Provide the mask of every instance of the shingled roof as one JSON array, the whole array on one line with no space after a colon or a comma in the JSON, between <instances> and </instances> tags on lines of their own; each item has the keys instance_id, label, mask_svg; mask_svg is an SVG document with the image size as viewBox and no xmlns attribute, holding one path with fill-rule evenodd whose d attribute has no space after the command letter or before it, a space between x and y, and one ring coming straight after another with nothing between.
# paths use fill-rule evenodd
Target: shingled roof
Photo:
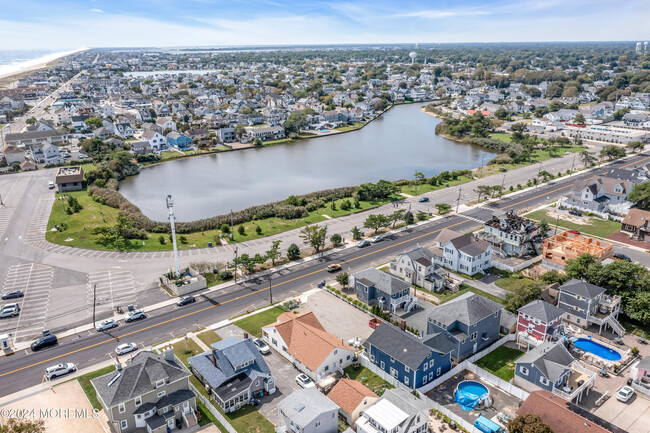
<instances>
[{"instance_id":1,"label":"shingled roof","mask_svg":"<svg viewBox=\"0 0 650 433\"><path fill-rule=\"evenodd\" d=\"M433 309L429 315L437 321L448 326L457 321L465 324L472 325L476 324L481 320L503 309L502 305L496 302L470 292L464 294Z\"/></svg>"},{"instance_id":2,"label":"shingled roof","mask_svg":"<svg viewBox=\"0 0 650 433\"><path fill-rule=\"evenodd\" d=\"M344 378L339 381L331 390L328 394L328 397L344 411L349 414L352 414L357 407L362 403L366 397L377 398L377 395L358 381Z\"/></svg>"}]
</instances>

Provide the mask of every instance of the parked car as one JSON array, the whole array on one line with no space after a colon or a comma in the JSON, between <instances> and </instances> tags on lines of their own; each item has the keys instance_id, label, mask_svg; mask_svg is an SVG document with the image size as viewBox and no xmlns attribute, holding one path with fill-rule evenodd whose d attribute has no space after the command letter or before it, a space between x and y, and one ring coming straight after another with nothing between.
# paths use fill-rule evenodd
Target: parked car
<instances>
[{"instance_id":1,"label":"parked car","mask_svg":"<svg viewBox=\"0 0 650 433\"><path fill-rule=\"evenodd\" d=\"M254 343L258 348L261 354L265 355L270 353L271 351L269 346L262 340L258 338L253 340Z\"/></svg>"},{"instance_id":2,"label":"parked car","mask_svg":"<svg viewBox=\"0 0 650 433\"><path fill-rule=\"evenodd\" d=\"M49 181L51 182L48 182L48 188L50 189L54 189L55 187L55 185L53 181Z\"/></svg>"},{"instance_id":3,"label":"parked car","mask_svg":"<svg viewBox=\"0 0 650 433\"><path fill-rule=\"evenodd\" d=\"M628 256L624 254L620 253L613 253L613 258L617 260L621 260L629 262L632 262L632 259Z\"/></svg>"},{"instance_id":4,"label":"parked car","mask_svg":"<svg viewBox=\"0 0 650 433\"><path fill-rule=\"evenodd\" d=\"M79 152L78 155L78 159L85 159L89 158L89 156L83 153Z\"/></svg>"},{"instance_id":5,"label":"parked car","mask_svg":"<svg viewBox=\"0 0 650 433\"><path fill-rule=\"evenodd\" d=\"M567 212L571 215L581 217L584 215L579 211L575 209L571 209Z\"/></svg>"},{"instance_id":6,"label":"parked car","mask_svg":"<svg viewBox=\"0 0 650 433\"><path fill-rule=\"evenodd\" d=\"M329 272L333 272L338 271L342 269L340 264L331 264L326 267L326 271Z\"/></svg>"},{"instance_id":7,"label":"parked car","mask_svg":"<svg viewBox=\"0 0 650 433\"><path fill-rule=\"evenodd\" d=\"M6 292L2 294L1 298L4 300L10 299L23 297L25 293L21 290L14 290L12 291Z\"/></svg>"},{"instance_id":8,"label":"parked car","mask_svg":"<svg viewBox=\"0 0 650 433\"><path fill-rule=\"evenodd\" d=\"M18 302L12 302L14 303L10 303L3 305L0 309L0 310L11 309L18 309L20 312L20 304L16 303Z\"/></svg>"},{"instance_id":9,"label":"parked car","mask_svg":"<svg viewBox=\"0 0 650 433\"><path fill-rule=\"evenodd\" d=\"M39 338L31 344L31 351L37 351L50 346L57 344L57 338L54 334L50 334Z\"/></svg>"},{"instance_id":10,"label":"parked car","mask_svg":"<svg viewBox=\"0 0 650 433\"><path fill-rule=\"evenodd\" d=\"M20 310L18 308L14 307L15 308L3 308L0 312L0 318L4 318L13 317L19 315Z\"/></svg>"},{"instance_id":11,"label":"parked car","mask_svg":"<svg viewBox=\"0 0 650 433\"><path fill-rule=\"evenodd\" d=\"M144 311L142 310L136 310L128 313L124 316L124 321L127 323L138 320L143 319L147 317Z\"/></svg>"},{"instance_id":12,"label":"parked car","mask_svg":"<svg viewBox=\"0 0 650 433\"><path fill-rule=\"evenodd\" d=\"M580 235L580 232L575 230L567 230L568 233L571 233L576 235Z\"/></svg>"},{"instance_id":13,"label":"parked car","mask_svg":"<svg viewBox=\"0 0 650 433\"><path fill-rule=\"evenodd\" d=\"M427 197L422 197L418 200L420 203L429 202L429 198Z\"/></svg>"},{"instance_id":14,"label":"parked car","mask_svg":"<svg viewBox=\"0 0 650 433\"><path fill-rule=\"evenodd\" d=\"M182 306L195 302L195 300L194 296L189 295L187 296L180 297L176 304L178 306Z\"/></svg>"},{"instance_id":15,"label":"parked car","mask_svg":"<svg viewBox=\"0 0 650 433\"><path fill-rule=\"evenodd\" d=\"M76 371L77 369L75 365L71 363L62 363L60 364L46 368L45 376L49 379L51 379Z\"/></svg>"},{"instance_id":16,"label":"parked car","mask_svg":"<svg viewBox=\"0 0 650 433\"><path fill-rule=\"evenodd\" d=\"M616 394L616 399L624 403L629 401L635 393L634 389L628 386L623 386Z\"/></svg>"},{"instance_id":17,"label":"parked car","mask_svg":"<svg viewBox=\"0 0 650 433\"><path fill-rule=\"evenodd\" d=\"M138 350L138 347L136 343L126 343L119 345L115 350L115 351L117 355L121 355L132 352Z\"/></svg>"},{"instance_id":18,"label":"parked car","mask_svg":"<svg viewBox=\"0 0 650 433\"><path fill-rule=\"evenodd\" d=\"M315 387L315 385L311 379L310 379L306 374L302 373L296 376L296 382L303 388L308 388Z\"/></svg>"},{"instance_id":19,"label":"parked car","mask_svg":"<svg viewBox=\"0 0 650 433\"><path fill-rule=\"evenodd\" d=\"M363 240L357 243L357 245L358 248L363 248L371 245L371 243L370 242L366 240Z\"/></svg>"},{"instance_id":20,"label":"parked car","mask_svg":"<svg viewBox=\"0 0 650 433\"><path fill-rule=\"evenodd\" d=\"M60 155L65 159L73 158L72 157L72 155L68 153L61 153Z\"/></svg>"},{"instance_id":21,"label":"parked car","mask_svg":"<svg viewBox=\"0 0 650 433\"><path fill-rule=\"evenodd\" d=\"M380 242L384 240L384 237L380 235L378 235L371 238L370 237L370 241L373 243L377 243Z\"/></svg>"},{"instance_id":22,"label":"parked car","mask_svg":"<svg viewBox=\"0 0 650 433\"><path fill-rule=\"evenodd\" d=\"M100 323L96 328L97 331L101 332L118 326L118 322L114 319L108 319L101 322Z\"/></svg>"}]
</instances>

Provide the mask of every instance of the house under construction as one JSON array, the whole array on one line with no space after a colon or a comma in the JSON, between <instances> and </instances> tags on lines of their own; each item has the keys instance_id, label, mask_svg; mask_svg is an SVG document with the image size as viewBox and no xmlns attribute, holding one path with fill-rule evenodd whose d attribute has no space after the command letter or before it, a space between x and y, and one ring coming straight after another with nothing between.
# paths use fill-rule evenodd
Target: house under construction
<instances>
[{"instance_id":1,"label":"house under construction","mask_svg":"<svg viewBox=\"0 0 650 433\"><path fill-rule=\"evenodd\" d=\"M568 260L574 259L583 254L587 253L594 256L600 261L613 257L613 249L612 244L568 231L566 231L544 240L542 265L547 268L552 269L564 269Z\"/></svg>"}]
</instances>

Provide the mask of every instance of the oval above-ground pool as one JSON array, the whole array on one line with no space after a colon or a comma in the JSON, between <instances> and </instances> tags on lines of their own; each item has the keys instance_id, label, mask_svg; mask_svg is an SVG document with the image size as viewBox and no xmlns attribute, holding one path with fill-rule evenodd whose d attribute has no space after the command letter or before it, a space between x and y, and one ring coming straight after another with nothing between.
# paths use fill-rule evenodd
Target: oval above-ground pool
<instances>
[{"instance_id":1,"label":"oval above-ground pool","mask_svg":"<svg viewBox=\"0 0 650 433\"><path fill-rule=\"evenodd\" d=\"M464 410L470 410L474 408L476 404L489 398L489 392L486 386L478 382L470 380L460 382L457 386L454 399Z\"/></svg>"},{"instance_id":2,"label":"oval above-ground pool","mask_svg":"<svg viewBox=\"0 0 650 433\"><path fill-rule=\"evenodd\" d=\"M590 339L579 338L572 342L576 347L583 351L588 352L605 360L610 361L618 361L622 358L621 354L617 351L609 348Z\"/></svg>"}]
</instances>

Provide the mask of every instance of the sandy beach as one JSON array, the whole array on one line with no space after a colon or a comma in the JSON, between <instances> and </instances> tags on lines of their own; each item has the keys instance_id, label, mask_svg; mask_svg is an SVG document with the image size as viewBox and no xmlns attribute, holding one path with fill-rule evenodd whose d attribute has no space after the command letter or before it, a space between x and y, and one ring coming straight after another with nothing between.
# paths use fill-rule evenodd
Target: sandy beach
<instances>
[{"instance_id":1,"label":"sandy beach","mask_svg":"<svg viewBox=\"0 0 650 433\"><path fill-rule=\"evenodd\" d=\"M49 54L45 56L25 62L14 65L7 65L6 67L0 68L0 88L19 78L27 75L37 70L49 67L57 63L62 59L68 56L87 50L87 48L82 48L74 50Z\"/></svg>"}]
</instances>

